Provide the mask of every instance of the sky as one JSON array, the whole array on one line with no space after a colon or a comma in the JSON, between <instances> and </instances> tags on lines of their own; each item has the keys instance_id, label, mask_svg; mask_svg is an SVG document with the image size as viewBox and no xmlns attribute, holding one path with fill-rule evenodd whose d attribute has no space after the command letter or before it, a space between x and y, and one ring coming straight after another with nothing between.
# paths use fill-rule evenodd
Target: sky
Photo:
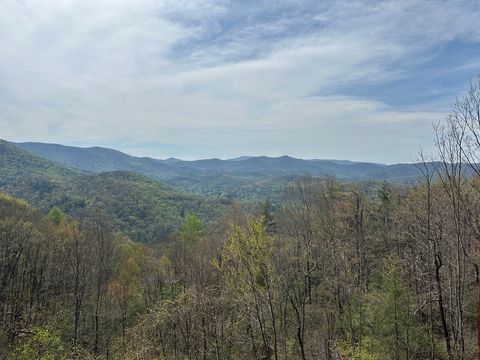
<instances>
[{"instance_id":1,"label":"sky","mask_svg":"<svg viewBox=\"0 0 480 360\"><path fill-rule=\"evenodd\" d=\"M184 159L229 158L244 155L293 156L303 158L345 159L389 163L413 161L421 149L427 153L434 152L432 124L445 118L456 98L464 95L472 76L480 70L480 1L449 1L410 0L385 1L367 0L330 1L286 0L0 0L0 138L12 141L37 141L79 146L106 146L135 155L159 158L175 157Z\"/></svg>"}]
</instances>

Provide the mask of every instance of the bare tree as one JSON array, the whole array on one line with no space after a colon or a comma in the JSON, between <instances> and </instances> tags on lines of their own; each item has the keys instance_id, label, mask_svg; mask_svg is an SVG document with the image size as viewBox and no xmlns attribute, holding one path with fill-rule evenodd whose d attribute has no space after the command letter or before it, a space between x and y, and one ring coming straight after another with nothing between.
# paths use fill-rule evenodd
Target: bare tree
<instances>
[{"instance_id":1,"label":"bare tree","mask_svg":"<svg viewBox=\"0 0 480 360\"><path fill-rule=\"evenodd\" d=\"M478 275L478 265L471 253L472 249L479 246L472 244L472 235L476 229L472 226L476 221L473 214L468 190L472 188L479 194L480 188L478 181L468 181L468 176L473 175L480 176L480 72L472 80L467 94L462 98L457 100L445 123L435 126L436 142L439 156L442 162L442 170L438 174L449 200L451 212L454 222L454 229L455 243L454 250L456 255L454 267L456 275L454 293L456 298L455 305L457 312L455 324L454 340L459 343L462 359L465 353L464 297L465 291L465 269L467 265L472 266ZM478 330L478 346L480 359L480 326ZM480 325L480 304L479 304L477 317ZM474 234L477 244L480 239L479 234Z\"/></svg>"}]
</instances>

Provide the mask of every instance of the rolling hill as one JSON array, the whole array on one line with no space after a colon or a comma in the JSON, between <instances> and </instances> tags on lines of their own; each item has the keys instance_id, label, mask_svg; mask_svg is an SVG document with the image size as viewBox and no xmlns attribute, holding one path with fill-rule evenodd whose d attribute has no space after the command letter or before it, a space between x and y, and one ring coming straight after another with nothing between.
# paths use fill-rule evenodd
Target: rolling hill
<instances>
[{"instance_id":1,"label":"rolling hill","mask_svg":"<svg viewBox=\"0 0 480 360\"><path fill-rule=\"evenodd\" d=\"M198 196L189 194L138 173L117 170L94 173L64 167L58 163L33 154L7 141L0 141L0 190L26 201L46 212L54 206L58 206L64 211L79 218L87 219L105 212L115 228L127 234L134 240L146 242L154 242L163 240L182 223L184 215L193 212L205 221L212 219L221 209L221 204Z\"/></svg>"}]
</instances>

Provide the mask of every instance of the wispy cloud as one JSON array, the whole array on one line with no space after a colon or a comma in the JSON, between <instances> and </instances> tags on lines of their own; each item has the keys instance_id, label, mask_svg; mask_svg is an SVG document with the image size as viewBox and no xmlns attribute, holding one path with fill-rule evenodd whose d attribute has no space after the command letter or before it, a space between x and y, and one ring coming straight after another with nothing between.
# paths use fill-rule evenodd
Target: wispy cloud
<instances>
[{"instance_id":1,"label":"wispy cloud","mask_svg":"<svg viewBox=\"0 0 480 360\"><path fill-rule=\"evenodd\" d=\"M431 122L442 117L448 103L472 72L478 57L480 5L475 1L296 1L292 0L268 1L180 0L157 1L151 0L56 0L22 1L6 0L0 3L0 137L15 140L30 140L115 147L138 154L162 157L179 156L186 158L229 157L245 154L293 155L307 157L345 158L392 162L410 160L422 145L426 150L432 145ZM433 85L440 90L424 95ZM463 56L451 56L460 50L466 50ZM411 96L393 98L403 91ZM439 74L435 79L430 75L436 68Z\"/></svg>"}]
</instances>

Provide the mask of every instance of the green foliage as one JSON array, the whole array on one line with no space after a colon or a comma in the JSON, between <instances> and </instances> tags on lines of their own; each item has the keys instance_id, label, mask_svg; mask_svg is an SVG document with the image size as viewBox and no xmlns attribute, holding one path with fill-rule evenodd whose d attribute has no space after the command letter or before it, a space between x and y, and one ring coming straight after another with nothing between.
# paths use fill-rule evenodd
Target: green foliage
<instances>
[{"instance_id":1,"label":"green foliage","mask_svg":"<svg viewBox=\"0 0 480 360\"><path fill-rule=\"evenodd\" d=\"M32 334L24 335L11 353L8 359L17 360L67 360L69 357L65 345L61 340L59 334L47 328L36 327L30 332Z\"/></svg>"},{"instance_id":2,"label":"green foliage","mask_svg":"<svg viewBox=\"0 0 480 360\"><path fill-rule=\"evenodd\" d=\"M260 214L263 220L264 225L267 231L267 232L272 233L275 231L275 226L274 213L275 209L274 206L270 200L266 200L265 202L261 203L260 207Z\"/></svg>"},{"instance_id":3,"label":"green foliage","mask_svg":"<svg viewBox=\"0 0 480 360\"><path fill-rule=\"evenodd\" d=\"M371 346L357 346L352 348L351 344L346 342L342 342L336 346L338 352L345 358L351 360L379 360L376 354L370 352L366 349Z\"/></svg>"},{"instance_id":4,"label":"green foliage","mask_svg":"<svg viewBox=\"0 0 480 360\"><path fill-rule=\"evenodd\" d=\"M204 225L200 219L196 215L190 214L186 216L184 221L180 228L179 233L179 237L182 242L187 245L192 245L196 244L203 235L205 230Z\"/></svg>"},{"instance_id":5,"label":"green foliage","mask_svg":"<svg viewBox=\"0 0 480 360\"><path fill-rule=\"evenodd\" d=\"M412 293L402 276L403 272L400 263L394 258L388 258L385 263L378 288L366 294L366 314L368 326L362 339L360 347L363 351L368 351L379 359L404 358L427 358L429 353L428 333L414 308L416 302Z\"/></svg>"},{"instance_id":6,"label":"green foliage","mask_svg":"<svg viewBox=\"0 0 480 360\"><path fill-rule=\"evenodd\" d=\"M246 229L235 226L228 239L223 249L220 262L216 262L215 266L224 273L227 284L233 289L247 289L259 291L266 286L266 279L271 266L270 261L273 240L271 236L267 235L262 218L252 218L248 220ZM238 296L242 297L243 290Z\"/></svg>"},{"instance_id":7,"label":"green foliage","mask_svg":"<svg viewBox=\"0 0 480 360\"><path fill-rule=\"evenodd\" d=\"M383 205L384 205L388 204L391 200L391 187L389 183L385 181L383 181L384 182L381 182L378 191L377 189L377 194L382 204Z\"/></svg>"},{"instance_id":8,"label":"green foliage","mask_svg":"<svg viewBox=\"0 0 480 360\"><path fill-rule=\"evenodd\" d=\"M54 223L57 225L58 225L66 218L65 214L56 206L52 208L48 214L48 218Z\"/></svg>"}]
</instances>

